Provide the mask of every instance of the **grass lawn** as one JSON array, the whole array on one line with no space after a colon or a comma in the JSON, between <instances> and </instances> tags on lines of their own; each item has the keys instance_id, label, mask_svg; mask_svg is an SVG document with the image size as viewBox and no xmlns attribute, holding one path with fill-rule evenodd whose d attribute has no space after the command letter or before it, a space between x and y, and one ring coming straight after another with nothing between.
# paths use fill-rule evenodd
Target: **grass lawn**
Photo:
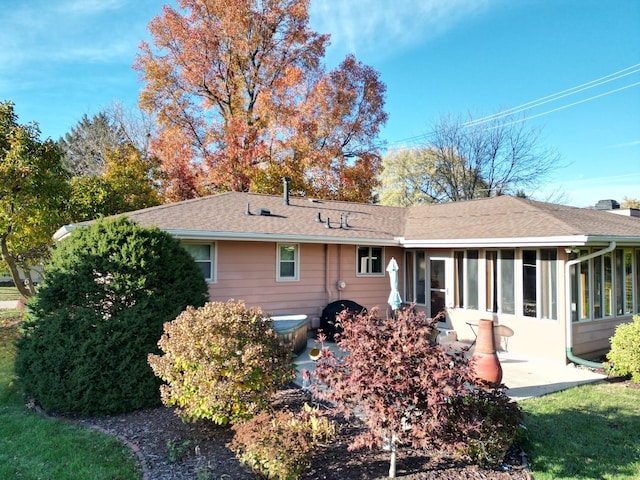
<instances>
[{"instance_id":1,"label":"grass lawn","mask_svg":"<svg viewBox=\"0 0 640 480\"><path fill-rule=\"evenodd\" d=\"M526 436L524 447L530 459L532 472L536 480L553 479L640 479L640 389L628 387L625 383L599 383L572 388L561 392L519 402L525 412Z\"/></svg>"},{"instance_id":2,"label":"grass lawn","mask_svg":"<svg viewBox=\"0 0 640 480\"><path fill-rule=\"evenodd\" d=\"M14 351L13 342L17 334L20 316L19 312L0 312L0 479L17 478L31 479L42 478L54 478L58 480L73 480L81 478L91 480L105 479L114 480L138 480L142 475L135 457L125 445L113 437L90 429L82 428L71 423L50 419L27 409L20 395L12 383Z\"/></svg>"},{"instance_id":3,"label":"grass lawn","mask_svg":"<svg viewBox=\"0 0 640 480\"><path fill-rule=\"evenodd\" d=\"M13 300L18 300L20 296L20 294L17 289L18 288L11 286L13 287L0 287L0 301Z\"/></svg>"}]
</instances>

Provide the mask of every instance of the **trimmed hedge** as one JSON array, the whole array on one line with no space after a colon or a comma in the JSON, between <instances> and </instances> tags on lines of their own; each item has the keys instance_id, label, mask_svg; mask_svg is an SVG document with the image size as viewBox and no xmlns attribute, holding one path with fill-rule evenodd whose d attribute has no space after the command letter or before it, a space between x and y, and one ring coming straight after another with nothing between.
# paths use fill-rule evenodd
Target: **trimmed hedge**
<instances>
[{"instance_id":1,"label":"trimmed hedge","mask_svg":"<svg viewBox=\"0 0 640 480\"><path fill-rule=\"evenodd\" d=\"M163 324L173 319L189 305L200 306L207 301L207 286L195 261L176 239L156 228L144 228L122 217L99 221L86 228L76 230L66 239L58 244L46 271L46 277L36 296L29 300L27 316L21 338L18 342L15 369L19 383L28 397L33 397L45 410L89 414L112 414L155 406L160 403L159 383L147 363L147 354L159 352L157 343L161 336Z\"/></svg>"}]
</instances>

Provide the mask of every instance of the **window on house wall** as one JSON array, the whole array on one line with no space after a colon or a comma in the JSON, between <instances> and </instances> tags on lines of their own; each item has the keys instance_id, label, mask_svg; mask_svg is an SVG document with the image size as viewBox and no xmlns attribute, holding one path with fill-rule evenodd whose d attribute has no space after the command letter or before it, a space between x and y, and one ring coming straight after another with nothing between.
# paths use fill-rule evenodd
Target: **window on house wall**
<instances>
[{"instance_id":1,"label":"window on house wall","mask_svg":"<svg viewBox=\"0 0 640 480\"><path fill-rule=\"evenodd\" d=\"M182 243L183 247L191 254L202 273L205 280L212 283L216 281L215 272L215 243L190 243Z\"/></svg>"},{"instance_id":2,"label":"window on house wall","mask_svg":"<svg viewBox=\"0 0 640 480\"><path fill-rule=\"evenodd\" d=\"M523 265L522 269L523 289L523 315L531 317L537 317L537 297L536 278L537 274L536 255L536 250L522 250L522 259Z\"/></svg>"},{"instance_id":3,"label":"window on house wall","mask_svg":"<svg viewBox=\"0 0 640 480\"><path fill-rule=\"evenodd\" d=\"M277 281L295 281L299 279L299 246L296 244L278 244L277 251Z\"/></svg>"},{"instance_id":4,"label":"window on house wall","mask_svg":"<svg viewBox=\"0 0 640 480\"><path fill-rule=\"evenodd\" d=\"M361 246L357 248L357 271L358 275L384 275L384 268L383 247L371 247Z\"/></svg>"},{"instance_id":5,"label":"window on house wall","mask_svg":"<svg viewBox=\"0 0 640 480\"><path fill-rule=\"evenodd\" d=\"M612 316L614 312L613 303L614 299L613 292L613 275L612 254L608 253L602 256L603 266L603 296L604 316L608 317Z\"/></svg>"},{"instance_id":6,"label":"window on house wall","mask_svg":"<svg viewBox=\"0 0 640 480\"><path fill-rule=\"evenodd\" d=\"M523 315L530 317L549 319L557 319L557 249L542 249L540 250L522 250L522 259L523 299Z\"/></svg>"},{"instance_id":7,"label":"window on house wall","mask_svg":"<svg viewBox=\"0 0 640 480\"><path fill-rule=\"evenodd\" d=\"M579 272L579 277L577 289L579 293L579 320L589 319L591 314L591 302L590 287L591 283L590 278L590 262L582 262L577 265ZM582 257L589 254L589 250L585 249L581 249L578 256Z\"/></svg>"},{"instance_id":8,"label":"window on house wall","mask_svg":"<svg viewBox=\"0 0 640 480\"><path fill-rule=\"evenodd\" d=\"M615 251L615 273L616 309L617 315L628 315L634 313L633 296L633 251L630 249L620 249Z\"/></svg>"},{"instance_id":9,"label":"window on house wall","mask_svg":"<svg viewBox=\"0 0 640 480\"><path fill-rule=\"evenodd\" d=\"M510 249L506 250L495 251L489 250L485 252L485 275L486 307L488 312L498 313L515 314L515 292L514 271L515 250Z\"/></svg>"},{"instance_id":10,"label":"window on house wall","mask_svg":"<svg viewBox=\"0 0 640 480\"><path fill-rule=\"evenodd\" d=\"M557 249L542 249L539 253L540 274L539 289L540 287L541 318L546 319L558 319L557 298Z\"/></svg>"},{"instance_id":11,"label":"window on house wall","mask_svg":"<svg viewBox=\"0 0 640 480\"><path fill-rule=\"evenodd\" d=\"M500 267L499 269L500 279L499 287L500 305L501 312L507 314L515 314L515 250L500 250Z\"/></svg>"},{"instance_id":12,"label":"window on house wall","mask_svg":"<svg viewBox=\"0 0 640 480\"><path fill-rule=\"evenodd\" d=\"M426 264L424 251L407 251L405 255L406 277L405 301L410 303L414 302L423 306L426 302L425 294L426 290Z\"/></svg>"},{"instance_id":13,"label":"window on house wall","mask_svg":"<svg viewBox=\"0 0 640 480\"><path fill-rule=\"evenodd\" d=\"M454 302L457 307L477 310L479 306L478 290L479 284L479 254L478 250L468 250L466 251L458 251L454 252Z\"/></svg>"}]
</instances>

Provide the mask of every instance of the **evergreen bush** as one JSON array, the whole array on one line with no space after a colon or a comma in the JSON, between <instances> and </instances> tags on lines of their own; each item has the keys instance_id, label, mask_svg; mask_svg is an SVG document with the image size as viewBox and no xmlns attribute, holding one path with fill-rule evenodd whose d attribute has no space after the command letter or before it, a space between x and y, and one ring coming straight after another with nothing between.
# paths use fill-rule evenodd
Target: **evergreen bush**
<instances>
[{"instance_id":1,"label":"evergreen bush","mask_svg":"<svg viewBox=\"0 0 640 480\"><path fill-rule=\"evenodd\" d=\"M614 335L611 339L611 348L607 356L609 368L608 374L622 376L630 376L632 383L640 383L640 316L635 315L631 323L622 324L617 327Z\"/></svg>"},{"instance_id":2,"label":"evergreen bush","mask_svg":"<svg viewBox=\"0 0 640 480\"><path fill-rule=\"evenodd\" d=\"M189 305L202 306L207 300L207 286L195 261L176 239L156 228L144 228L122 217L99 221L85 228L78 229L57 245L38 294L29 301L27 316L18 346L15 368L18 380L27 396L32 397L47 411L110 414L129 411L158 405L160 400L158 381L147 363L147 354L158 352L157 343L161 336L163 324L174 318Z\"/></svg>"},{"instance_id":3,"label":"evergreen bush","mask_svg":"<svg viewBox=\"0 0 640 480\"><path fill-rule=\"evenodd\" d=\"M247 309L243 303L231 300L225 303L211 302L198 309L188 308L173 321L166 323L159 345L165 355L149 355L149 362L155 374L167 383L161 387L162 402L168 406L176 406L181 417L187 421L206 419L222 425L253 416L269 404L273 393L295 377L295 371L290 360L290 352L282 343L272 324L258 308Z\"/></svg>"}]
</instances>

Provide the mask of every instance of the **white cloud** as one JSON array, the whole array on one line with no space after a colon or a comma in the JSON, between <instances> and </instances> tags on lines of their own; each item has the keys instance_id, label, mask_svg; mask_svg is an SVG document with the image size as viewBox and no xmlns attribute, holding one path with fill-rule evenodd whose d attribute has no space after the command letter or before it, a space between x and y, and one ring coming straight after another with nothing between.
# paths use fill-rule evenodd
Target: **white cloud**
<instances>
[{"instance_id":1,"label":"white cloud","mask_svg":"<svg viewBox=\"0 0 640 480\"><path fill-rule=\"evenodd\" d=\"M314 31L331 34L331 48L344 53L353 53L359 56L363 54L373 54L384 57L402 48L409 47L447 31L457 25L460 21L486 11L493 0L319 0L311 3L310 14L310 22Z\"/></svg>"}]
</instances>

